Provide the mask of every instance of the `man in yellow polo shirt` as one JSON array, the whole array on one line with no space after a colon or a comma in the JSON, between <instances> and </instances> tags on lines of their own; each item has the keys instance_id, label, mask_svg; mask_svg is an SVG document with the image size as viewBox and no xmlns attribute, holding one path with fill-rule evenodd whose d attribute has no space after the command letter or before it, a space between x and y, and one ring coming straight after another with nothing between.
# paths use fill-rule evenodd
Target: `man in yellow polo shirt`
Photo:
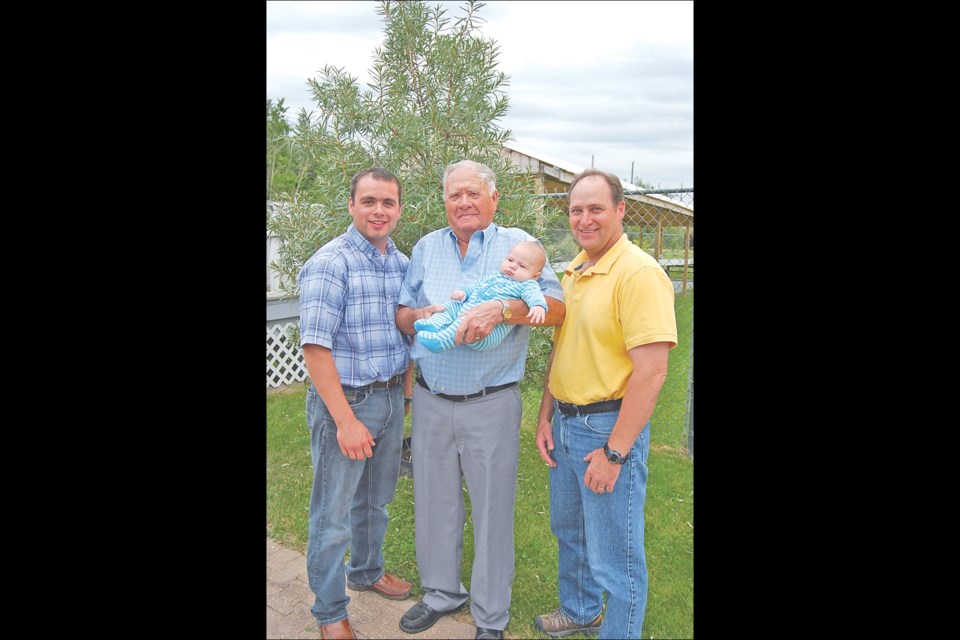
<instances>
[{"instance_id":1,"label":"man in yellow polo shirt","mask_svg":"<svg viewBox=\"0 0 960 640\"><path fill-rule=\"evenodd\" d=\"M569 220L572 234L582 250L569 265L562 280L566 310L565 322L556 329L539 415L536 441L541 457L550 467L551 528L559 545L559 610L536 617L534 627L554 638L576 633L604 638L640 638L647 597L647 575L644 548L644 512L651 417L668 370L668 351L678 343L672 282L655 259L630 242L622 227L625 205L621 181L614 175L591 168L575 176L569 191ZM602 609L606 592L606 614Z\"/></svg>"}]
</instances>

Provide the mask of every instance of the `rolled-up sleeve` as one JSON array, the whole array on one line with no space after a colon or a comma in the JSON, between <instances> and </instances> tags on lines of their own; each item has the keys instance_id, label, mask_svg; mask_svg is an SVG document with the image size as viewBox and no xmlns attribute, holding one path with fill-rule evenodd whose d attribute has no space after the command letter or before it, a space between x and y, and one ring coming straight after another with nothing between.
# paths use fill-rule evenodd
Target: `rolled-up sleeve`
<instances>
[{"instance_id":1,"label":"rolled-up sleeve","mask_svg":"<svg viewBox=\"0 0 960 640\"><path fill-rule=\"evenodd\" d=\"M541 271L541 275L538 280L543 295L562 301L564 298L563 291L554 269L547 260L544 267Z\"/></svg>"}]
</instances>

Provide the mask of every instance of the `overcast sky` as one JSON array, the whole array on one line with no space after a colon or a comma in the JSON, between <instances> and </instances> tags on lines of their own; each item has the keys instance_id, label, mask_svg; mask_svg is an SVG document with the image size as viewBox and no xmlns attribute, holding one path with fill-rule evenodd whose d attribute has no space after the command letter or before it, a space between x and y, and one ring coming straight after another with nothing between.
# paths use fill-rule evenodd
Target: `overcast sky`
<instances>
[{"instance_id":1,"label":"overcast sky","mask_svg":"<svg viewBox=\"0 0 960 640\"><path fill-rule=\"evenodd\" d=\"M510 76L508 113L499 121L500 127L511 130L513 142L524 149L582 167L596 166L626 179L633 177L663 188L693 186L693 2L579 2L506 1L489 1L477 14L486 21L479 32L497 41L501 48L498 69ZM375 48L383 41L382 23L375 1L327 1L319 2L267 1L267 99L284 98L292 121L301 108L316 110L307 91L306 79L317 78L325 64L343 67L366 89ZM462 2L439 2L448 9L447 18L462 15Z\"/></svg>"}]
</instances>

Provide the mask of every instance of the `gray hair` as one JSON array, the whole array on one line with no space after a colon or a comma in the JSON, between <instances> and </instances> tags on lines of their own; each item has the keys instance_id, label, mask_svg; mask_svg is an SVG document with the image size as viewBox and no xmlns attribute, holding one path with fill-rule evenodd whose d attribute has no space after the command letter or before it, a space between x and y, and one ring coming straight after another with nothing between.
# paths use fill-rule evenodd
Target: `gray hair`
<instances>
[{"instance_id":1,"label":"gray hair","mask_svg":"<svg viewBox=\"0 0 960 640\"><path fill-rule=\"evenodd\" d=\"M496 180L494 172L486 165L469 160L463 160L449 165L445 168L443 178L443 190L442 195L445 200L447 196L447 184L448 176L455 170L459 168L468 168L476 172L481 181L487 185L490 197L496 190Z\"/></svg>"}]
</instances>

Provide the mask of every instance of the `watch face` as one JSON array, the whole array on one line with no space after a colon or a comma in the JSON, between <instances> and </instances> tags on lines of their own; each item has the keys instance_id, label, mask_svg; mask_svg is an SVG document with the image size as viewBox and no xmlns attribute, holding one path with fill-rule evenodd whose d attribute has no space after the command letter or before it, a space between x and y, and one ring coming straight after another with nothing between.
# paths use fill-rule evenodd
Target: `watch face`
<instances>
[{"instance_id":1,"label":"watch face","mask_svg":"<svg viewBox=\"0 0 960 640\"><path fill-rule=\"evenodd\" d=\"M505 307L502 312L503 317L509 320L512 316L512 311L509 307Z\"/></svg>"},{"instance_id":2,"label":"watch face","mask_svg":"<svg viewBox=\"0 0 960 640\"><path fill-rule=\"evenodd\" d=\"M624 464L626 460L626 457L621 455L617 452L609 449L607 444L604 444L604 451L606 456L611 463L618 464Z\"/></svg>"}]
</instances>

